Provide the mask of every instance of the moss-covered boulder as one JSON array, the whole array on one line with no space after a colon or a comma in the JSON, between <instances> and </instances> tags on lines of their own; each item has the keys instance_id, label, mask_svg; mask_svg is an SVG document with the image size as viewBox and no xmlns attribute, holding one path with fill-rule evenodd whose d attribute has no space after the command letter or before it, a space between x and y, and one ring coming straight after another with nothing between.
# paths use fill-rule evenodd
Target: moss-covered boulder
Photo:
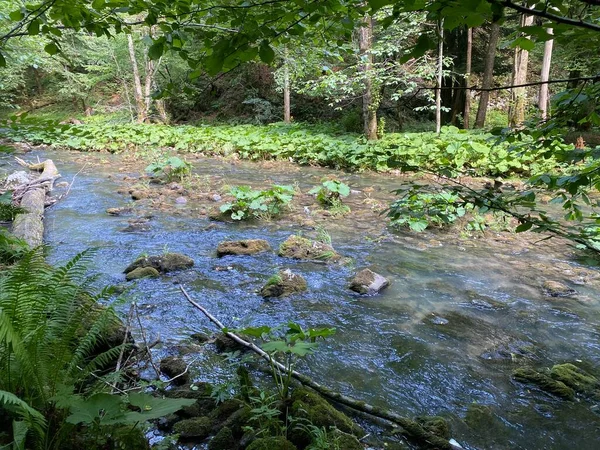
<instances>
[{"instance_id":1,"label":"moss-covered boulder","mask_svg":"<svg viewBox=\"0 0 600 450\"><path fill-rule=\"evenodd\" d=\"M551 368L550 375L553 379L563 383L578 393L583 394L591 394L600 387L598 379L584 370L570 363L556 365Z\"/></svg>"},{"instance_id":2,"label":"moss-covered boulder","mask_svg":"<svg viewBox=\"0 0 600 450\"><path fill-rule=\"evenodd\" d=\"M545 295L552 297L568 297L572 296L577 293L575 290L560 282L552 280L545 280L542 285L542 289Z\"/></svg>"},{"instance_id":3,"label":"moss-covered boulder","mask_svg":"<svg viewBox=\"0 0 600 450\"><path fill-rule=\"evenodd\" d=\"M297 447L289 441L283 437L269 437L267 438L262 438L254 440L247 448L247 450L297 450Z\"/></svg>"},{"instance_id":4,"label":"moss-covered boulder","mask_svg":"<svg viewBox=\"0 0 600 450\"><path fill-rule=\"evenodd\" d=\"M286 269L280 271L275 275L270 278L260 292L261 296L265 298L278 297L283 297L302 292L307 289L307 282L301 275L293 273L290 269Z\"/></svg>"},{"instance_id":5,"label":"moss-covered boulder","mask_svg":"<svg viewBox=\"0 0 600 450\"><path fill-rule=\"evenodd\" d=\"M280 245L278 254L283 257L306 260L317 260L329 262L335 262L340 261L341 257L333 248L332 246L326 243L315 241L296 235L292 235Z\"/></svg>"},{"instance_id":6,"label":"moss-covered boulder","mask_svg":"<svg viewBox=\"0 0 600 450\"><path fill-rule=\"evenodd\" d=\"M546 373L537 371L531 368L526 367L524 368L519 368L513 371L512 377L517 381L534 385L544 391L565 399L572 400L575 394L574 390L561 381L556 380Z\"/></svg>"},{"instance_id":7,"label":"moss-covered boulder","mask_svg":"<svg viewBox=\"0 0 600 450\"><path fill-rule=\"evenodd\" d=\"M267 251L271 249L270 245L266 240L258 239L248 239L250 240L229 241L225 241L218 244L217 251L217 256L221 257L229 255L251 255Z\"/></svg>"},{"instance_id":8,"label":"moss-covered boulder","mask_svg":"<svg viewBox=\"0 0 600 450\"><path fill-rule=\"evenodd\" d=\"M150 267L139 267L126 274L126 281L132 281L138 279L150 277L150 278L154 278L159 276L160 274L156 268Z\"/></svg>"},{"instance_id":9,"label":"moss-covered boulder","mask_svg":"<svg viewBox=\"0 0 600 450\"><path fill-rule=\"evenodd\" d=\"M160 365L160 371L171 379L173 379L172 383L176 385L186 385L189 381L189 372L186 372L187 368L187 364L180 358L174 356L170 356L161 360Z\"/></svg>"},{"instance_id":10,"label":"moss-covered boulder","mask_svg":"<svg viewBox=\"0 0 600 450\"><path fill-rule=\"evenodd\" d=\"M334 427L346 433L361 437L365 434L359 426L353 422L351 418L336 409L323 398L313 391L303 387L294 390L291 397L292 404L291 415L298 418L306 418L314 425L318 427L324 427L327 429Z\"/></svg>"},{"instance_id":11,"label":"moss-covered boulder","mask_svg":"<svg viewBox=\"0 0 600 450\"><path fill-rule=\"evenodd\" d=\"M435 416L421 416L416 418L417 423L418 423L428 432L436 436L449 440L451 437L451 430L449 425L447 421L443 417Z\"/></svg>"},{"instance_id":12,"label":"moss-covered boulder","mask_svg":"<svg viewBox=\"0 0 600 450\"><path fill-rule=\"evenodd\" d=\"M237 443L233 435L232 430L228 427L222 427L218 432L210 441L208 445L208 450L235 450L238 448Z\"/></svg>"},{"instance_id":13,"label":"moss-covered boulder","mask_svg":"<svg viewBox=\"0 0 600 450\"><path fill-rule=\"evenodd\" d=\"M230 428L233 434L237 438L241 438L245 432L244 427L248 426L253 416L251 409L247 406L245 406L237 410L232 414L224 421L222 425Z\"/></svg>"},{"instance_id":14,"label":"moss-covered boulder","mask_svg":"<svg viewBox=\"0 0 600 450\"><path fill-rule=\"evenodd\" d=\"M336 448L346 450L364 450L364 447L355 436L351 434L345 433L337 429L335 429L329 433L329 440L330 448L334 449Z\"/></svg>"},{"instance_id":15,"label":"moss-covered boulder","mask_svg":"<svg viewBox=\"0 0 600 450\"><path fill-rule=\"evenodd\" d=\"M219 427L223 422L227 420L230 416L240 409L244 407L244 403L239 400L234 398L226 400L221 403L213 410L209 416L215 425Z\"/></svg>"},{"instance_id":16,"label":"moss-covered boulder","mask_svg":"<svg viewBox=\"0 0 600 450\"><path fill-rule=\"evenodd\" d=\"M194 260L185 255L177 253L166 253L161 255L142 257L139 258L127 267L123 272L127 274L138 268L152 267L161 273L166 273L189 268L194 265Z\"/></svg>"},{"instance_id":17,"label":"moss-covered boulder","mask_svg":"<svg viewBox=\"0 0 600 450\"><path fill-rule=\"evenodd\" d=\"M216 335L214 343L216 347L218 352L231 352L237 350L246 350L246 348L225 334L224 333L220 333Z\"/></svg>"},{"instance_id":18,"label":"moss-covered boulder","mask_svg":"<svg viewBox=\"0 0 600 450\"><path fill-rule=\"evenodd\" d=\"M208 437L210 434L212 426L212 421L207 417L195 417L197 418L186 419L176 423L173 427L173 432L179 435L181 440L202 440Z\"/></svg>"},{"instance_id":19,"label":"moss-covered boulder","mask_svg":"<svg viewBox=\"0 0 600 450\"><path fill-rule=\"evenodd\" d=\"M162 394L169 398L180 398L193 399L197 400L194 404L184 407L175 413L177 416L185 418L208 416L216 407L215 401L211 396L212 388L209 383L197 382L191 385L182 386L178 388L165 391Z\"/></svg>"},{"instance_id":20,"label":"moss-covered boulder","mask_svg":"<svg viewBox=\"0 0 600 450\"><path fill-rule=\"evenodd\" d=\"M350 289L360 294L367 295L374 295L380 292L387 287L388 287L390 283L388 279L378 274L367 268L358 272L351 280L349 286Z\"/></svg>"}]
</instances>

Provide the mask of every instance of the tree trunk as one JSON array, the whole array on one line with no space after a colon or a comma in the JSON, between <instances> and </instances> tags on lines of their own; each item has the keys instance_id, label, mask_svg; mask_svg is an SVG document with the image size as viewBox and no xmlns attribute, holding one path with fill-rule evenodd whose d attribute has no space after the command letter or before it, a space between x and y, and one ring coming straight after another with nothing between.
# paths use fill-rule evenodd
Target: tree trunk
<instances>
[{"instance_id":1,"label":"tree trunk","mask_svg":"<svg viewBox=\"0 0 600 450\"><path fill-rule=\"evenodd\" d=\"M500 25L497 23L492 23L491 28L488 46L488 49L485 61L484 73L482 83L482 88L487 89L491 88L493 80L493 73L498 41L500 34ZM481 91L475 126L475 127L480 128L484 127L489 99L489 91Z\"/></svg>"},{"instance_id":2,"label":"tree trunk","mask_svg":"<svg viewBox=\"0 0 600 450\"><path fill-rule=\"evenodd\" d=\"M468 27L467 36L466 66L465 80L466 84L465 97L465 101L463 119L463 125L464 129L468 129L470 126L470 119L469 119L471 107L471 92L469 88L470 86L470 78L472 67L472 49L473 29Z\"/></svg>"},{"instance_id":3,"label":"tree trunk","mask_svg":"<svg viewBox=\"0 0 600 450\"><path fill-rule=\"evenodd\" d=\"M132 65L134 85L134 96L136 105L137 121L139 123L145 122L147 118L147 114L146 103L144 99L144 94L142 89L142 85L138 67L133 38L131 34L127 34L129 54Z\"/></svg>"},{"instance_id":4,"label":"tree trunk","mask_svg":"<svg viewBox=\"0 0 600 450\"><path fill-rule=\"evenodd\" d=\"M540 111L542 120L546 121L547 117L549 95L549 87L546 83L549 79L553 47L553 40L549 40L545 42L543 61L541 72L541 82L545 84L541 84L539 94L538 104ZM553 30L549 27L547 30L549 34L553 34Z\"/></svg>"},{"instance_id":5,"label":"tree trunk","mask_svg":"<svg viewBox=\"0 0 600 450\"><path fill-rule=\"evenodd\" d=\"M436 133L440 135L441 129L441 91L443 72L443 19L440 19L438 23L438 59L437 68L436 111Z\"/></svg>"},{"instance_id":6,"label":"tree trunk","mask_svg":"<svg viewBox=\"0 0 600 450\"><path fill-rule=\"evenodd\" d=\"M511 104L509 110L509 126L513 127L517 127L521 126L525 119L525 112L527 104L527 93L525 87L511 88ZM521 48L517 47L514 54L514 60L512 80L512 85L518 85L526 83L527 79L527 73L529 52ZM521 15L520 27L532 26L534 17L530 15Z\"/></svg>"},{"instance_id":7,"label":"tree trunk","mask_svg":"<svg viewBox=\"0 0 600 450\"><path fill-rule=\"evenodd\" d=\"M283 88L284 100L284 123L291 123L291 104L290 81L289 65L288 56L287 46L284 50L284 59L283 63L284 75L284 84Z\"/></svg>"},{"instance_id":8,"label":"tree trunk","mask_svg":"<svg viewBox=\"0 0 600 450\"><path fill-rule=\"evenodd\" d=\"M362 65L362 70L365 84L362 99L362 107L364 126L364 133L368 140L377 140L377 117L376 113L377 107L377 103L374 99L373 92L372 67L373 63L373 56L371 52L372 46L372 36L373 24L372 17L367 14L363 19L363 24L359 30L359 49Z\"/></svg>"}]
</instances>

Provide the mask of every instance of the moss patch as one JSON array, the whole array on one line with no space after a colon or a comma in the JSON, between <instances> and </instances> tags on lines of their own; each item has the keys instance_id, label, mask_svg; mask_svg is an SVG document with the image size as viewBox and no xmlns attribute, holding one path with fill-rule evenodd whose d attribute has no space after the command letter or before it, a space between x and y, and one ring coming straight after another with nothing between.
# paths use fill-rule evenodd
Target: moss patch
<instances>
[{"instance_id":1,"label":"moss patch","mask_svg":"<svg viewBox=\"0 0 600 450\"><path fill-rule=\"evenodd\" d=\"M179 434L181 439L193 439L202 440L209 436L211 430L212 422L208 417L198 417L196 418L186 419L176 423L173 428L174 433Z\"/></svg>"},{"instance_id":2,"label":"moss patch","mask_svg":"<svg viewBox=\"0 0 600 450\"><path fill-rule=\"evenodd\" d=\"M295 235L293 235L281 244L278 252L279 256L297 259L310 260L318 260L330 262L338 262L342 257L335 251L331 245L324 243L310 240L306 238Z\"/></svg>"},{"instance_id":3,"label":"moss patch","mask_svg":"<svg viewBox=\"0 0 600 450\"><path fill-rule=\"evenodd\" d=\"M570 400L574 399L575 394L574 390L562 382L554 379L547 374L542 372L539 372L531 368L521 368L514 370L512 375L515 380L525 383L533 384L542 390L562 398Z\"/></svg>"},{"instance_id":4,"label":"moss patch","mask_svg":"<svg viewBox=\"0 0 600 450\"><path fill-rule=\"evenodd\" d=\"M303 276L293 273L290 269L278 271L280 272L270 278L260 292L264 298L277 297L282 297L305 291L307 288L307 283Z\"/></svg>"},{"instance_id":5,"label":"moss patch","mask_svg":"<svg viewBox=\"0 0 600 450\"><path fill-rule=\"evenodd\" d=\"M220 243L217 248L217 256L222 257L228 255L251 255L270 250L271 248L267 241L260 239L248 239L250 240L226 241Z\"/></svg>"},{"instance_id":6,"label":"moss patch","mask_svg":"<svg viewBox=\"0 0 600 450\"><path fill-rule=\"evenodd\" d=\"M228 427L222 427L219 431L211 440L208 445L208 450L233 450L237 448L237 444L230 428Z\"/></svg>"},{"instance_id":7,"label":"moss patch","mask_svg":"<svg viewBox=\"0 0 600 450\"><path fill-rule=\"evenodd\" d=\"M559 382L561 382L575 391L582 394L591 394L596 389L598 389L599 385L598 379L584 370L570 363L561 364L553 366L550 372L550 376Z\"/></svg>"},{"instance_id":8,"label":"moss patch","mask_svg":"<svg viewBox=\"0 0 600 450\"><path fill-rule=\"evenodd\" d=\"M138 268L152 267L161 273L165 273L192 267L194 265L194 261L190 258L182 254L176 253L166 253L162 255L143 257L139 258L125 269L123 273L129 273Z\"/></svg>"},{"instance_id":9,"label":"moss patch","mask_svg":"<svg viewBox=\"0 0 600 450\"><path fill-rule=\"evenodd\" d=\"M247 450L297 450L297 447L289 441L283 437L269 437L267 438L262 438L254 440L247 448Z\"/></svg>"},{"instance_id":10,"label":"moss patch","mask_svg":"<svg viewBox=\"0 0 600 450\"><path fill-rule=\"evenodd\" d=\"M152 267L139 267L126 274L127 281L130 281L143 278L150 277L154 278L160 276L159 271Z\"/></svg>"}]
</instances>

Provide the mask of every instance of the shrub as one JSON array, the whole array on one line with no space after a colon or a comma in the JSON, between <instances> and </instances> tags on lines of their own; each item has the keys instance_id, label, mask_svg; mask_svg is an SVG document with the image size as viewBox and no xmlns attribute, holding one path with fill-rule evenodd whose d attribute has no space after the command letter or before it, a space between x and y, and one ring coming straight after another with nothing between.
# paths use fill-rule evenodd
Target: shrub
<instances>
[{"instance_id":1,"label":"shrub","mask_svg":"<svg viewBox=\"0 0 600 450\"><path fill-rule=\"evenodd\" d=\"M285 206L289 205L293 198L294 194L294 187L285 185L275 185L268 189L260 191L254 190L249 186L244 185L231 188L230 193L236 200L222 205L220 208L221 213L229 214L233 220L243 220L264 217L270 218L281 214Z\"/></svg>"},{"instance_id":2,"label":"shrub","mask_svg":"<svg viewBox=\"0 0 600 450\"><path fill-rule=\"evenodd\" d=\"M168 182L176 180L182 181L184 177L191 173L191 164L184 160L175 156L173 156L151 164L146 167L146 172L154 176L166 178Z\"/></svg>"}]
</instances>

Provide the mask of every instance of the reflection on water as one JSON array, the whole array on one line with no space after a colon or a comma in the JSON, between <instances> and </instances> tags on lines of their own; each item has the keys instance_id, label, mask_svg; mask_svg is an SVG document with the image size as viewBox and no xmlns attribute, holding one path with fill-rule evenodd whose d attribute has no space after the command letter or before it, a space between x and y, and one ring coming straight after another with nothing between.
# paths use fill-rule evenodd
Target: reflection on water
<instances>
[{"instance_id":1,"label":"reflection on water","mask_svg":"<svg viewBox=\"0 0 600 450\"><path fill-rule=\"evenodd\" d=\"M173 280L183 281L190 293L228 326L279 324L292 319L303 324L335 326L338 332L301 369L338 390L407 415L440 414L451 419L456 439L476 448L561 448L600 449L600 417L591 412L591 402L563 402L511 382L510 372L523 363L543 368L559 362L580 360L592 368L600 366L600 318L596 291L587 286L576 286L587 302L565 299L550 301L541 294L539 267L550 264L575 265L543 250L521 252L481 246L463 249L455 245L430 246L421 251L384 238L379 244L365 239L363 230L331 225L333 244L342 254L353 257L355 267L372 266L393 283L380 297L360 298L345 287L354 268L288 261L267 252L254 257L228 257L218 260L213 250L224 239L265 238L275 249L290 233L291 227L222 225L205 232L208 221L156 214L147 233L123 233L126 219L105 215L106 208L126 205L127 199L116 193L116 187L101 173L80 173L69 196L47 212L47 240L52 246L51 261L63 261L87 247L98 247L95 268L104 283L123 283L122 269L142 253L153 254L168 250L187 254L196 262L194 269L165 278L141 280L129 294L139 302L146 333L153 338L160 335L165 345L156 349L158 358L197 331L212 332L210 324L185 301ZM278 183L308 185L327 172L321 169L279 172L262 169L258 174L250 164L231 165L211 160L198 170L219 174L231 184L250 183L268 178ZM309 291L289 299L265 301L255 292L280 267L291 267L307 279ZM229 371L209 350L188 357L198 358L199 377L221 380ZM394 187L393 180L384 177L351 175L350 183L357 188L378 184L388 190ZM67 179L80 169L66 155L52 154ZM215 266L231 266L231 270L215 270Z\"/></svg>"}]
</instances>

